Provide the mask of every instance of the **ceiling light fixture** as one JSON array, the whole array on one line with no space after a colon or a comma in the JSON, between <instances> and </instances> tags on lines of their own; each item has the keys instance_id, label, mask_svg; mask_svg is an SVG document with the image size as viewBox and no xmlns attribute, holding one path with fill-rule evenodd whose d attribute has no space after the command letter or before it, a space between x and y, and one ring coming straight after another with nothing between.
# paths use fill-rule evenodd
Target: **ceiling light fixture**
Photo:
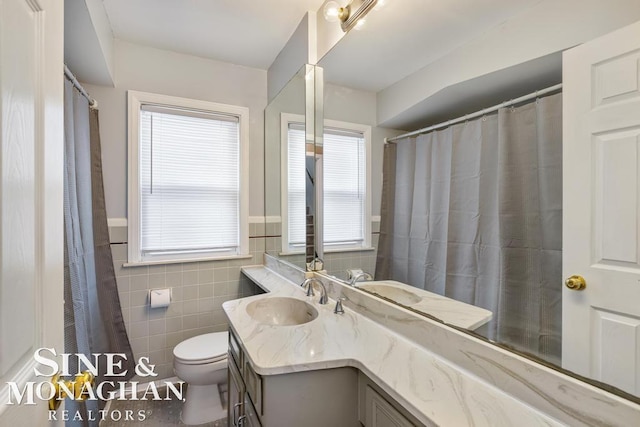
<instances>
[{"instance_id":1,"label":"ceiling light fixture","mask_svg":"<svg viewBox=\"0 0 640 427\"><path fill-rule=\"evenodd\" d=\"M323 13L325 19L329 22L336 22L340 20L340 14L343 9L336 1L330 1L324 4Z\"/></svg>"},{"instance_id":2,"label":"ceiling light fixture","mask_svg":"<svg viewBox=\"0 0 640 427\"><path fill-rule=\"evenodd\" d=\"M358 20L353 29L356 30L361 30L364 26L366 22L367 21L363 18L359 20Z\"/></svg>"},{"instance_id":3,"label":"ceiling light fixture","mask_svg":"<svg viewBox=\"0 0 640 427\"><path fill-rule=\"evenodd\" d=\"M386 0L378 0L376 6L374 8L375 11L382 9L386 3Z\"/></svg>"},{"instance_id":4,"label":"ceiling light fixture","mask_svg":"<svg viewBox=\"0 0 640 427\"><path fill-rule=\"evenodd\" d=\"M327 21L332 22L340 21L342 30L346 32L353 28L369 11L375 7L379 0L350 0L348 4L342 7L335 1L330 1L326 3L323 9L324 16Z\"/></svg>"}]
</instances>

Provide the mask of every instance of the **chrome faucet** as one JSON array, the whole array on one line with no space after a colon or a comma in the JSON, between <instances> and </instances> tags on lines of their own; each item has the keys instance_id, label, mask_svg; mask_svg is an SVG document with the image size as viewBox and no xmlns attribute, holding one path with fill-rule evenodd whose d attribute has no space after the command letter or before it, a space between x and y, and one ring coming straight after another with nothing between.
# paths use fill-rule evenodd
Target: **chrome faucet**
<instances>
[{"instance_id":1,"label":"chrome faucet","mask_svg":"<svg viewBox=\"0 0 640 427\"><path fill-rule=\"evenodd\" d=\"M352 286L356 286L356 284L360 278L365 278L365 280L373 280L373 278L369 273L363 272L355 275L351 280L350 285Z\"/></svg>"},{"instance_id":2,"label":"chrome faucet","mask_svg":"<svg viewBox=\"0 0 640 427\"><path fill-rule=\"evenodd\" d=\"M321 258L317 257L316 257L309 263L308 264L308 270L311 271L320 271L324 269L324 262Z\"/></svg>"},{"instance_id":3,"label":"chrome faucet","mask_svg":"<svg viewBox=\"0 0 640 427\"><path fill-rule=\"evenodd\" d=\"M318 279L314 277L305 280L301 285L301 287L307 287L307 291L306 296L315 296L315 293L313 289L313 284L316 283L320 285L322 290L320 299L319 303L324 305L328 303L328 299L327 292L325 285Z\"/></svg>"}]
</instances>

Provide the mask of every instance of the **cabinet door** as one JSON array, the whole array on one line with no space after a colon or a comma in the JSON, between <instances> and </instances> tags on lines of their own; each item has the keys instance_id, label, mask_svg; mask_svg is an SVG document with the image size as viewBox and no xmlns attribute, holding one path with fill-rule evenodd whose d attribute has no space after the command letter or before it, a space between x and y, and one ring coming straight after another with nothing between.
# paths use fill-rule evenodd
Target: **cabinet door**
<instances>
[{"instance_id":1,"label":"cabinet door","mask_svg":"<svg viewBox=\"0 0 640 427\"><path fill-rule=\"evenodd\" d=\"M244 381L245 385L245 389L246 393L250 396L252 402L254 403L255 407L259 414L263 415L262 398L262 381L261 377L257 374L255 372L251 366L247 357L244 364L244 369L242 377Z\"/></svg>"},{"instance_id":2,"label":"cabinet door","mask_svg":"<svg viewBox=\"0 0 640 427\"><path fill-rule=\"evenodd\" d=\"M228 415L229 425L232 426L237 427L239 418L244 415L243 407L244 403L244 386L242 379L231 355L229 355L228 364Z\"/></svg>"},{"instance_id":3,"label":"cabinet door","mask_svg":"<svg viewBox=\"0 0 640 427\"><path fill-rule=\"evenodd\" d=\"M253 405L247 393L245 393L244 410L245 408L245 421L241 426L250 427L262 427L259 418Z\"/></svg>"},{"instance_id":4,"label":"cabinet door","mask_svg":"<svg viewBox=\"0 0 640 427\"><path fill-rule=\"evenodd\" d=\"M408 420L379 394L367 385L365 395L365 404L366 408L365 419L365 427L413 427L414 425Z\"/></svg>"}]
</instances>

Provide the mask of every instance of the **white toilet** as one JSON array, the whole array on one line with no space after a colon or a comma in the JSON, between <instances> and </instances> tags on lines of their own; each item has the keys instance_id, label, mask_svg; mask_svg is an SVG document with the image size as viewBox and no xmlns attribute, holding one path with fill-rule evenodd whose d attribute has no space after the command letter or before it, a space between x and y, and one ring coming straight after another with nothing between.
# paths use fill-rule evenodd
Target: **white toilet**
<instances>
[{"instance_id":1,"label":"white toilet","mask_svg":"<svg viewBox=\"0 0 640 427\"><path fill-rule=\"evenodd\" d=\"M219 384L226 383L227 373L228 331L201 335L187 339L176 346L173 351L174 357L174 371L176 376L188 384L187 391L181 417L182 422L189 425L202 424L226 417L226 411L222 405L218 388Z\"/></svg>"}]
</instances>

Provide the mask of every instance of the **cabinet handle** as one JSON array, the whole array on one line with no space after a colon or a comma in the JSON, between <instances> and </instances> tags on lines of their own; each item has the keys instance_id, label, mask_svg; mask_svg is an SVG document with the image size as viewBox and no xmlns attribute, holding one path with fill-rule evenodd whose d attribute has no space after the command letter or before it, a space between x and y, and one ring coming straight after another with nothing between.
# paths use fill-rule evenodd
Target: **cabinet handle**
<instances>
[{"instance_id":1,"label":"cabinet handle","mask_svg":"<svg viewBox=\"0 0 640 427\"><path fill-rule=\"evenodd\" d=\"M246 415L242 415L238 420L238 426L240 426L244 425L244 423L247 418L247 416Z\"/></svg>"},{"instance_id":2,"label":"cabinet handle","mask_svg":"<svg viewBox=\"0 0 640 427\"><path fill-rule=\"evenodd\" d=\"M236 423L236 410L243 405L244 405L244 402L240 402L233 405L232 418L234 427L238 427L240 422L240 419L242 419L242 417L238 418Z\"/></svg>"}]
</instances>

